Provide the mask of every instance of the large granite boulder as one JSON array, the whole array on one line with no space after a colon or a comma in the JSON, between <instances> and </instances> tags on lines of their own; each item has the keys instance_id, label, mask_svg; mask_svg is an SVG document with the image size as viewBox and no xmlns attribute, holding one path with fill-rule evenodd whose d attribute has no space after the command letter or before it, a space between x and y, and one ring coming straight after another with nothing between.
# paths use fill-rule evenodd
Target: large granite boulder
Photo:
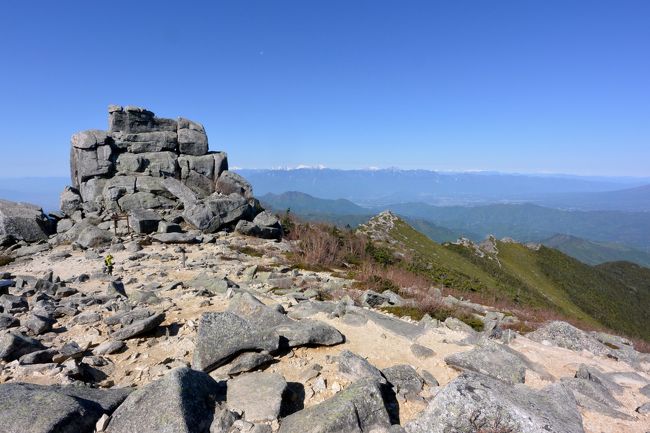
<instances>
[{"instance_id":1,"label":"large granite boulder","mask_svg":"<svg viewBox=\"0 0 650 433\"><path fill-rule=\"evenodd\" d=\"M279 418L282 402L282 398L284 393L287 388L287 382L280 374L265 372L255 372L239 376L239 377L229 380L227 384L227 403L228 409L234 412L243 414L243 418L250 422L256 422L271 421Z\"/></svg>"},{"instance_id":2,"label":"large granite boulder","mask_svg":"<svg viewBox=\"0 0 650 433\"><path fill-rule=\"evenodd\" d=\"M463 373L438 392L426 409L418 418L406 425L406 432L411 433L446 433L452 431L478 431L482 428L486 431L499 431L523 433L584 433L581 416L574 397L566 388L557 382L541 390L531 389L522 384L514 385L481 374L471 373Z\"/></svg>"},{"instance_id":3,"label":"large granite boulder","mask_svg":"<svg viewBox=\"0 0 650 433\"><path fill-rule=\"evenodd\" d=\"M99 222L106 221L115 213L121 214L153 209L160 215L184 209L183 219L196 228L208 233L233 228L242 220L250 222L261 210L257 201L253 198L251 185L238 174L228 171L227 155L223 152L209 152L205 128L199 123L183 118L176 120L156 117L153 112L140 107L111 105L109 109L109 127L107 131L95 130L82 131L72 136L70 161L72 185L61 194L61 209L75 221L90 214ZM262 224L254 221L250 232L266 238L279 238L282 230L277 223ZM68 222L62 226L62 233L70 229ZM57 237L55 242L62 243L71 240ZM148 229L139 232L149 233Z\"/></svg>"},{"instance_id":4,"label":"large granite boulder","mask_svg":"<svg viewBox=\"0 0 650 433\"><path fill-rule=\"evenodd\" d=\"M18 203L0 199L0 237L7 236L11 236L16 239L31 242L48 239L48 235L53 232L53 227L51 222L44 214L41 208L35 205L24 203Z\"/></svg>"},{"instance_id":5,"label":"large granite boulder","mask_svg":"<svg viewBox=\"0 0 650 433\"><path fill-rule=\"evenodd\" d=\"M261 332L244 319L230 312L213 312L209 313L203 313L199 321L195 350L193 355L192 368L204 371L210 371L225 363L238 353L245 351L276 351L279 347L279 337L274 331Z\"/></svg>"},{"instance_id":6,"label":"large granite boulder","mask_svg":"<svg viewBox=\"0 0 650 433\"><path fill-rule=\"evenodd\" d=\"M386 431L391 425L391 421L383 395L382 384L371 378L365 378L354 383L328 400L295 413L283 419L280 426L279 433L365 433L373 431Z\"/></svg>"},{"instance_id":7,"label":"large granite boulder","mask_svg":"<svg viewBox=\"0 0 650 433\"><path fill-rule=\"evenodd\" d=\"M179 433L207 433L213 420L217 404L223 397L223 392L216 381L205 373L182 367L173 370L160 380L150 383L132 393L115 411L106 430L107 433L158 433L162 432Z\"/></svg>"},{"instance_id":8,"label":"large granite boulder","mask_svg":"<svg viewBox=\"0 0 650 433\"><path fill-rule=\"evenodd\" d=\"M130 389L95 389L83 386L47 386L19 383L6 383L0 385L0 433L16 433L20 432L41 433L92 433L98 419L105 413L110 413L128 396Z\"/></svg>"},{"instance_id":9,"label":"large granite boulder","mask_svg":"<svg viewBox=\"0 0 650 433\"><path fill-rule=\"evenodd\" d=\"M521 355L512 350L507 348L501 344L493 342L485 342L466 352L460 352L445 357L445 362L449 365L460 370L477 372L511 383L524 383L527 365Z\"/></svg>"}]
</instances>

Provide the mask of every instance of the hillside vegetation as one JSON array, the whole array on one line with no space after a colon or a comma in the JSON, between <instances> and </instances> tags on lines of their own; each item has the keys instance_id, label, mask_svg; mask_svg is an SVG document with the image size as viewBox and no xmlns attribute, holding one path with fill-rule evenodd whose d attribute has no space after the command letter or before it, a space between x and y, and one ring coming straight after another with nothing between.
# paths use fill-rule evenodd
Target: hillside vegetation
<instances>
[{"instance_id":1,"label":"hillside vegetation","mask_svg":"<svg viewBox=\"0 0 650 433\"><path fill-rule=\"evenodd\" d=\"M565 235L557 235L540 242L544 245L561 251L570 256L590 265L595 265L608 262L621 261L626 261L638 264L643 266L650 267L650 253L631 248L624 245L612 243L595 242L573 236Z\"/></svg>"},{"instance_id":2,"label":"hillside vegetation","mask_svg":"<svg viewBox=\"0 0 650 433\"><path fill-rule=\"evenodd\" d=\"M394 251L409 255L409 260L404 265L410 270L442 286L470 294L475 293L496 303L507 303L527 308L546 309L595 327L602 326L650 341L650 329L647 325L650 302L650 270L630 263L611 263L594 267L585 264L559 251L545 247L530 248L518 243L492 240L479 246L468 241L460 244L442 244L436 243L414 229L400 218L393 216L390 228L372 221L361 229Z\"/></svg>"}]
</instances>

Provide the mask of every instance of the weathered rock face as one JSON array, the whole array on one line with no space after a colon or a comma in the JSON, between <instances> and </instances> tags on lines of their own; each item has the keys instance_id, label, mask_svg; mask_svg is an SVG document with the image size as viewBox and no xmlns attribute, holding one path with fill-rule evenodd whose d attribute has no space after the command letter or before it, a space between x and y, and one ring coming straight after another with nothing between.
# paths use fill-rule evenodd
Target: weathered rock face
<instances>
[{"instance_id":1,"label":"weathered rock face","mask_svg":"<svg viewBox=\"0 0 650 433\"><path fill-rule=\"evenodd\" d=\"M228 171L228 161L225 152L208 152L208 139L204 128L201 124L184 118L174 119L159 118L146 109L130 106L109 106L109 127L108 131L88 130L72 135L70 163L72 185L61 194L61 208L66 215L71 216L77 211L105 215L150 209L167 210L184 207L186 220L200 230L212 232L237 223L241 219L252 220L260 210L252 195L250 184L240 176ZM177 180L178 184L166 180Z\"/></svg>"},{"instance_id":2,"label":"weathered rock face","mask_svg":"<svg viewBox=\"0 0 650 433\"><path fill-rule=\"evenodd\" d=\"M201 197L213 194L218 178L228 169L227 156L222 152L208 152L208 140L203 126L187 119L168 119L158 118L150 111L137 107L109 106L109 131L89 130L73 134L71 141L71 175L73 186L81 192L82 204L102 209L125 210L122 197L139 193L165 197L167 190L161 186L156 187L156 182L146 178L175 178L180 180ZM162 207L173 205L164 200L158 202L148 197L134 200L149 205L135 208ZM71 201L66 196L66 206ZM70 212L70 205L63 211ZM127 205L133 201L127 199Z\"/></svg>"},{"instance_id":3,"label":"weathered rock face","mask_svg":"<svg viewBox=\"0 0 650 433\"><path fill-rule=\"evenodd\" d=\"M520 384L515 386L491 377L474 373L465 373L451 382L435 396L423 414L417 419L407 424L405 429L409 433L429 433L453 431L478 431L477 426L488 431L514 431L524 433L584 433L581 416L574 398L562 385L555 383L541 390L535 390Z\"/></svg>"},{"instance_id":4,"label":"weathered rock face","mask_svg":"<svg viewBox=\"0 0 650 433\"><path fill-rule=\"evenodd\" d=\"M16 239L32 242L42 240L46 240L51 230L51 226L50 222L38 206L25 203L17 203L0 199L0 237L11 236Z\"/></svg>"}]
</instances>

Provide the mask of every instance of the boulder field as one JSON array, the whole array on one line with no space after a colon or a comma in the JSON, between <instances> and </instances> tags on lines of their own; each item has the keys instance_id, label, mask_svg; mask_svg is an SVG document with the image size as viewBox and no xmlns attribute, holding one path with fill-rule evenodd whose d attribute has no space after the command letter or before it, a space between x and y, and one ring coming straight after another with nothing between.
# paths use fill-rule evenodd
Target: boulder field
<instances>
[{"instance_id":1,"label":"boulder field","mask_svg":"<svg viewBox=\"0 0 650 433\"><path fill-rule=\"evenodd\" d=\"M434 286L429 294L440 302L463 303L484 326L480 333L454 316L441 322L426 315L418 321L389 314L382 308L403 306L404 298L389 290L361 290L342 270L316 272L297 268L288 262L287 255L296 251L296 241L285 240L278 217L262 209L247 181L228 168L227 154L210 150L204 126L192 120L159 118L145 108L109 106L108 130L86 130L72 135L70 156L71 184L61 193L61 211L46 215L37 206L0 200L0 433L628 433L647 433L650 422L650 355L637 352L628 339L599 332L587 332L564 322L552 321L525 336L509 328L518 318L494 308L457 299ZM101 271L107 254L114 256L113 275Z\"/></svg>"}]
</instances>

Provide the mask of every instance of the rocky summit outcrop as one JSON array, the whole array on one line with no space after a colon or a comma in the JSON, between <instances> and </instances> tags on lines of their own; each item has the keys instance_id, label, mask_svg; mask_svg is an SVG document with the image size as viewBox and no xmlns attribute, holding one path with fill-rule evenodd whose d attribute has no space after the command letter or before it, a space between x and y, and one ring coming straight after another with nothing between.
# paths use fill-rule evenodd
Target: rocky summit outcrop
<instances>
[{"instance_id":1,"label":"rocky summit outcrop","mask_svg":"<svg viewBox=\"0 0 650 433\"><path fill-rule=\"evenodd\" d=\"M242 234L273 239L281 239L282 233L278 219L269 214L258 215L263 210L253 195L252 188L244 178L229 170L227 153L220 151L210 151L206 131L201 124L184 118L172 119L156 117L153 112L139 107L110 105L108 130L84 130L73 135L71 141L70 160L71 184L61 193L60 205L63 216L58 223L58 242L75 242L81 237L84 242L77 242L84 248L110 242L110 232L128 228L138 233L159 233L159 243L192 243L198 241L191 233L169 234L189 230L210 233L237 226ZM87 228L89 224L103 232ZM129 227L125 227L127 215Z\"/></svg>"}]
</instances>

